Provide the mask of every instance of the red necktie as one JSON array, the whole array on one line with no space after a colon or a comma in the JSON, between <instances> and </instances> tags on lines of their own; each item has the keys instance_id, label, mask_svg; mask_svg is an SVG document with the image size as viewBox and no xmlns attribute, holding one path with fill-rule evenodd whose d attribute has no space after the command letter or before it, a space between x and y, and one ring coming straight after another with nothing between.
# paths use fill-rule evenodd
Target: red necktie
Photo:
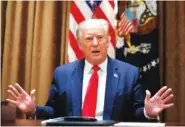
<instances>
[{"instance_id":1,"label":"red necktie","mask_svg":"<svg viewBox=\"0 0 185 127\"><path fill-rule=\"evenodd\" d=\"M82 111L82 116L83 116L95 117L96 110L97 98L98 82L98 76L97 72L100 68L96 65L91 69L93 69L93 73L89 81L88 87L87 89L85 98Z\"/></svg>"}]
</instances>

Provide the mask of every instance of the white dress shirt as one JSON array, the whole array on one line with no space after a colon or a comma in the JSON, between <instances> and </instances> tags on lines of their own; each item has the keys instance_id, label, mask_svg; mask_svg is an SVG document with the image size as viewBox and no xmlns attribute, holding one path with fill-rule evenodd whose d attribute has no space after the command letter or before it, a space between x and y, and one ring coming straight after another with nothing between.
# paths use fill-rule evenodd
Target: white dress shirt
<instances>
[{"instance_id":1,"label":"white dress shirt","mask_svg":"<svg viewBox=\"0 0 185 127\"><path fill-rule=\"evenodd\" d=\"M97 65L101 68L100 69L98 72L99 81L98 82L97 102L96 109L96 119L101 120L103 119L104 102L105 96L105 88L106 84L107 68L107 57L106 60L102 63L99 65ZM85 59L85 63L83 77L83 82L82 99L82 109L83 107L84 101L88 86L89 82L90 79L92 74L93 74L93 70L92 69L93 65L92 65L87 61Z\"/></svg>"},{"instance_id":2,"label":"white dress shirt","mask_svg":"<svg viewBox=\"0 0 185 127\"><path fill-rule=\"evenodd\" d=\"M104 108L105 92L106 85L107 69L108 60L106 57L106 60L102 63L99 65L97 65L101 68L100 69L98 72L99 81L98 82L98 93L97 97L96 114L96 119L101 120L103 120L103 112ZM92 69L93 65L91 64L86 60L85 59L85 63L83 77L83 81L82 98L82 107L80 108L83 108L84 101L88 86L89 82L90 79L92 74L93 74L93 70ZM153 119L148 116L147 115L145 110L144 108L144 113L145 117L149 119ZM157 120L158 118L159 120L159 116L157 116ZM155 117L154 120L155 119L156 119Z\"/></svg>"}]
</instances>

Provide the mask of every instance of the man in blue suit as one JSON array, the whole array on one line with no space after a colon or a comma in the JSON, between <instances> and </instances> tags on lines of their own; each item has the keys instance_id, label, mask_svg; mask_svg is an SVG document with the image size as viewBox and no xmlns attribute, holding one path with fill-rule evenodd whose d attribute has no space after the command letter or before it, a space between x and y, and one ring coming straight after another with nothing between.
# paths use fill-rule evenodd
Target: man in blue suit
<instances>
[{"instance_id":1,"label":"man in blue suit","mask_svg":"<svg viewBox=\"0 0 185 127\"><path fill-rule=\"evenodd\" d=\"M48 100L45 106L35 106L35 90L32 90L30 96L21 88L19 84L15 84L15 86L10 85L8 92L15 100L7 99L10 103L15 104L21 111L29 115L34 115L38 119L45 119L63 116L90 116L95 117L98 119L122 121L146 121L152 118L156 118L162 110L172 107L173 105L171 101L173 97L172 90L166 86L162 88L151 98L150 92L146 90L146 96L144 95L144 91L141 84L139 84L138 69L131 65L111 58L107 55L107 51L110 39L108 31L108 22L102 19L88 19L79 24L79 28L77 32L77 38L79 47L83 53L85 58L56 68L51 86ZM97 84L97 86L92 86L88 84ZM95 92L90 90L92 87ZM93 70L94 67L99 68ZM92 95L88 94L89 91Z\"/></svg>"}]
</instances>

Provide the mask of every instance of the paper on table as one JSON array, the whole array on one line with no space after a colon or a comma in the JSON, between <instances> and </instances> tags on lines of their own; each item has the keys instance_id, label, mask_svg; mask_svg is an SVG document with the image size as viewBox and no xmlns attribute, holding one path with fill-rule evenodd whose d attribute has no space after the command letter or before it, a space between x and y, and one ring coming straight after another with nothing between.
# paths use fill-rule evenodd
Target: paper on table
<instances>
[{"instance_id":1,"label":"paper on table","mask_svg":"<svg viewBox=\"0 0 185 127\"><path fill-rule=\"evenodd\" d=\"M119 122L121 123L114 124L114 126L118 126L127 127L164 127L165 125L165 123L146 123L142 122L144 123L136 122Z\"/></svg>"},{"instance_id":2,"label":"paper on table","mask_svg":"<svg viewBox=\"0 0 185 127\"><path fill-rule=\"evenodd\" d=\"M48 121L49 122L55 122L60 121L65 119L62 117L58 117L56 118L50 119L42 121L41 123L42 125L46 125Z\"/></svg>"}]
</instances>

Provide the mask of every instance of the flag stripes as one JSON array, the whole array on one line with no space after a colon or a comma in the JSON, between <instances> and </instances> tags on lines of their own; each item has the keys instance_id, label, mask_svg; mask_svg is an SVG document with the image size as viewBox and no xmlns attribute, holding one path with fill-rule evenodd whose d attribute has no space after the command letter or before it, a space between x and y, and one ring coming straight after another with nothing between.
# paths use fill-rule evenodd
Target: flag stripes
<instances>
[{"instance_id":1,"label":"flag stripes","mask_svg":"<svg viewBox=\"0 0 185 127\"><path fill-rule=\"evenodd\" d=\"M74 1L76 0L72 1L71 6L69 22L70 22L69 24L68 49L67 48L68 52L68 62L70 62L83 58L83 54L80 50L77 43L76 38L76 31L78 27L78 24L86 19L94 18L92 17L95 16L95 18L102 18L108 21L110 25L109 30L110 37L111 37L109 46L108 51L109 56L114 57L115 57L115 53L116 39L115 32L114 32L116 25L115 13L114 11L115 5L114 1L102 0L104 1Z\"/></svg>"}]
</instances>

